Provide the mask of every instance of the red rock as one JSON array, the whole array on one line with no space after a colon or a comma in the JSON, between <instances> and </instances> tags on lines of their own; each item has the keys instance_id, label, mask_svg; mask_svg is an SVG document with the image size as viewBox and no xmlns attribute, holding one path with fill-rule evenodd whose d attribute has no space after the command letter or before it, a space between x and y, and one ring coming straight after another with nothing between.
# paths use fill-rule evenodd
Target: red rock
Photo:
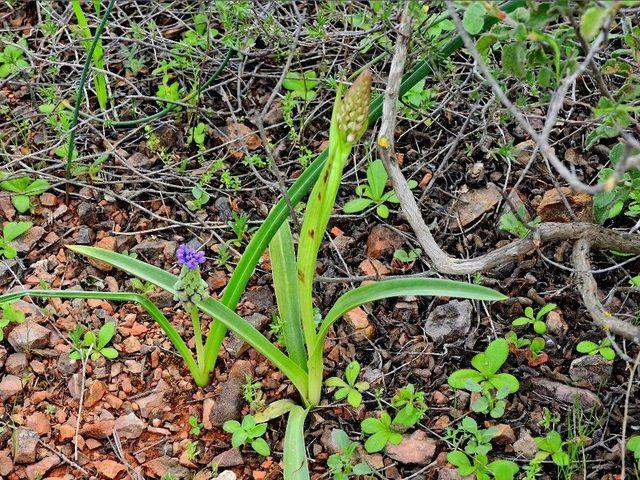
<instances>
[{"instance_id":1,"label":"red rock","mask_svg":"<svg viewBox=\"0 0 640 480\"><path fill-rule=\"evenodd\" d=\"M60 463L60 458L56 455L51 455L46 457L40 461L32 465L28 466L25 470L26 475L29 480L38 480L44 477L45 474L51 469Z\"/></svg>"},{"instance_id":2,"label":"red rock","mask_svg":"<svg viewBox=\"0 0 640 480\"><path fill-rule=\"evenodd\" d=\"M400 248L404 243L404 239L399 234L384 226L375 226L371 231L367 240L367 246L366 253L368 258L378 259L384 255L392 255L395 250Z\"/></svg>"},{"instance_id":3,"label":"red rock","mask_svg":"<svg viewBox=\"0 0 640 480\"><path fill-rule=\"evenodd\" d=\"M492 427L497 429L497 431L492 438L492 440L499 444L505 445L509 445L513 444L516 440L515 434L511 426L504 424L499 424Z\"/></svg>"},{"instance_id":4,"label":"red rock","mask_svg":"<svg viewBox=\"0 0 640 480\"><path fill-rule=\"evenodd\" d=\"M99 473L103 476L109 479L113 480L118 476L120 472L124 471L126 468L125 466L115 461L108 459L100 461L94 462L94 466Z\"/></svg>"},{"instance_id":5,"label":"red rock","mask_svg":"<svg viewBox=\"0 0 640 480\"><path fill-rule=\"evenodd\" d=\"M4 402L6 401L15 395L21 392L23 387L20 378L14 375L5 375L0 382L0 398Z\"/></svg>"},{"instance_id":6,"label":"red rock","mask_svg":"<svg viewBox=\"0 0 640 480\"><path fill-rule=\"evenodd\" d=\"M390 273L389 269L381 262L375 259L369 259L367 258L360 263L359 268L364 275L371 276L382 276L386 275Z\"/></svg>"},{"instance_id":7,"label":"red rock","mask_svg":"<svg viewBox=\"0 0 640 480\"><path fill-rule=\"evenodd\" d=\"M22 253L26 253L31 251L35 245L43 236L45 232L44 228L40 226L33 226L25 233L12 242L13 245L18 252Z\"/></svg>"},{"instance_id":8,"label":"red rock","mask_svg":"<svg viewBox=\"0 0 640 480\"><path fill-rule=\"evenodd\" d=\"M49 342L51 334L50 330L32 321L26 321L13 329L9 334L7 338L9 342L17 352L27 352L33 349L45 348Z\"/></svg>"},{"instance_id":9,"label":"red rock","mask_svg":"<svg viewBox=\"0 0 640 480\"><path fill-rule=\"evenodd\" d=\"M90 408L96 405L103 397L106 391L106 386L102 381L98 380L93 380L89 385L84 401L85 407Z\"/></svg>"},{"instance_id":10,"label":"red rock","mask_svg":"<svg viewBox=\"0 0 640 480\"><path fill-rule=\"evenodd\" d=\"M356 340L364 338L370 339L375 336L375 328L371 323L366 312L360 307L356 307L345 314L344 317L356 334Z\"/></svg>"},{"instance_id":11,"label":"red rock","mask_svg":"<svg viewBox=\"0 0 640 480\"><path fill-rule=\"evenodd\" d=\"M107 439L113 433L114 425L114 420L99 420L93 423L87 424L80 430L83 436L100 440Z\"/></svg>"},{"instance_id":12,"label":"red rock","mask_svg":"<svg viewBox=\"0 0 640 480\"><path fill-rule=\"evenodd\" d=\"M14 431L12 440L13 452L13 457L14 463L21 464L33 464L36 460L36 451L39 439L38 433L26 427L19 427Z\"/></svg>"},{"instance_id":13,"label":"red rock","mask_svg":"<svg viewBox=\"0 0 640 480\"><path fill-rule=\"evenodd\" d=\"M0 476L5 476L5 477L9 475L13 469L13 462L10 456L10 449L0 451Z\"/></svg>"},{"instance_id":14,"label":"red rock","mask_svg":"<svg viewBox=\"0 0 640 480\"><path fill-rule=\"evenodd\" d=\"M128 414L117 418L114 425L114 429L122 439L138 439L146 427L146 423L140 419L132 412Z\"/></svg>"},{"instance_id":15,"label":"red rock","mask_svg":"<svg viewBox=\"0 0 640 480\"><path fill-rule=\"evenodd\" d=\"M452 214L456 220L455 222L459 221L461 226L463 227L471 223L493 208L501 199L502 197L498 189L494 185L490 185L485 188L469 191L461 195L454 203L452 209Z\"/></svg>"},{"instance_id":16,"label":"red rock","mask_svg":"<svg viewBox=\"0 0 640 480\"><path fill-rule=\"evenodd\" d=\"M411 464L426 465L430 463L435 453L437 444L435 440L427 437L425 431L419 430L410 435L405 434L401 443L397 445L387 445L386 452L389 457L403 464Z\"/></svg>"},{"instance_id":17,"label":"red rock","mask_svg":"<svg viewBox=\"0 0 640 480\"><path fill-rule=\"evenodd\" d=\"M74 438L75 432L75 428L71 425L67 424L63 424L58 427L58 437L60 442L66 442Z\"/></svg>"},{"instance_id":18,"label":"red rock","mask_svg":"<svg viewBox=\"0 0 640 480\"><path fill-rule=\"evenodd\" d=\"M187 479L190 474L190 470L180 465L177 459L176 459L165 456L157 458L145 463L144 467L148 474L156 478L161 478L166 475L172 475L177 480Z\"/></svg>"},{"instance_id":19,"label":"red rock","mask_svg":"<svg viewBox=\"0 0 640 480\"><path fill-rule=\"evenodd\" d=\"M140 341L137 337L133 336L128 336L123 342L123 348L125 352L130 354L139 352L141 350L142 346Z\"/></svg>"},{"instance_id":20,"label":"red rock","mask_svg":"<svg viewBox=\"0 0 640 480\"><path fill-rule=\"evenodd\" d=\"M28 416L26 420L25 425L37 433L41 436L45 436L49 434L51 430L51 426L49 418L45 413L41 412L35 412Z\"/></svg>"},{"instance_id":21,"label":"red rock","mask_svg":"<svg viewBox=\"0 0 640 480\"><path fill-rule=\"evenodd\" d=\"M112 251L115 251L117 246L117 241L114 237L106 236L97 242L94 246L97 247ZM89 263L98 269L106 272L110 271L114 268L110 265L102 261L89 258Z\"/></svg>"},{"instance_id":22,"label":"red rock","mask_svg":"<svg viewBox=\"0 0 640 480\"><path fill-rule=\"evenodd\" d=\"M537 212L543 221L558 222L569 222L571 219L562 199L563 194L571 206L577 218L577 221L591 221L592 207L592 197L588 194L580 192L575 192L569 187L560 188L562 195L555 188L545 192L541 201L537 208Z\"/></svg>"},{"instance_id":23,"label":"red rock","mask_svg":"<svg viewBox=\"0 0 640 480\"><path fill-rule=\"evenodd\" d=\"M40 196L40 204L47 207L55 207L57 204L57 198L54 194L47 192L46 192L41 195Z\"/></svg>"}]
</instances>

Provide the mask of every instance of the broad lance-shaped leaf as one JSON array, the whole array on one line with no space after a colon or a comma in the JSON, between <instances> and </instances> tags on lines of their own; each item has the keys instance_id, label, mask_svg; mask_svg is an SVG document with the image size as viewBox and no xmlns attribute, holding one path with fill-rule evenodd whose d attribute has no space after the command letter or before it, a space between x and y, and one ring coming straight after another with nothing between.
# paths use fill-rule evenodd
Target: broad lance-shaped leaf
<instances>
[{"instance_id":1,"label":"broad lance-shaped leaf","mask_svg":"<svg viewBox=\"0 0 640 480\"><path fill-rule=\"evenodd\" d=\"M290 357L306 371L306 353L300 317L295 254L294 245L288 221L285 221L271 241L269 248L272 271L273 283L279 314L283 324L283 335L287 351Z\"/></svg>"},{"instance_id":2,"label":"broad lance-shaped leaf","mask_svg":"<svg viewBox=\"0 0 640 480\"><path fill-rule=\"evenodd\" d=\"M505 300L506 296L490 288L458 281L443 279L421 278L403 278L376 282L361 286L342 295L327 314L322 322L316 340L315 346L311 349L308 363L309 387L309 395L311 402L319 401L322 380L323 360L323 347L326 336L330 327L347 312L363 304L385 298L411 295L464 298L489 301Z\"/></svg>"},{"instance_id":3,"label":"broad lance-shaped leaf","mask_svg":"<svg viewBox=\"0 0 640 480\"><path fill-rule=\"evenodd\" d=\"M71 298L98 299L135 302L144 308L163 330L178 352L182 357L198 385L203 386L208 383L208 374L204 378L201 374L190 350L174 327L157 307L145 296L131 292L99 292L72 290L26 290L10 293L0 296L0 304L17 300L25 296L45 298ZM100 339L101 344L106 345L105 337ZM106 335L110 332L101 329L102 335ZM105 327L110 330L112 327ZM105 325L114 325L111 323Z\"/></svg>"},{"instance_id":4,"label":"broad lance-shaped leaf","mask_svg":"<svg viewBox=\"0 0 640 480\"><path fill-rule=\"evenodd\" d=\"M308 480L310 478L304 440L304 424L307 414L307 410L295 405L290 412L285 433L283 461L284 467L284 478L287 480Z\"/></svg>"},{"instance_id":5,"label":"broad lance-shaped leaf","mask_svg":"<svg viewBox=\"0 0 640 480\"><path fill-rule=\"evenodd\" d=\"M298 250L297 272L299 288L300 311L305 339L309 350L315 341L315 330L312 291L317 259L317 254L333 208L340 183L344 166L354 144L366 130L371 86L371 72L365 71L356 80L342 100L339 92L334 106L330 127L328 160L320 177L315 184L310 194L301 229Z\"/></svg>"}]
</instances>

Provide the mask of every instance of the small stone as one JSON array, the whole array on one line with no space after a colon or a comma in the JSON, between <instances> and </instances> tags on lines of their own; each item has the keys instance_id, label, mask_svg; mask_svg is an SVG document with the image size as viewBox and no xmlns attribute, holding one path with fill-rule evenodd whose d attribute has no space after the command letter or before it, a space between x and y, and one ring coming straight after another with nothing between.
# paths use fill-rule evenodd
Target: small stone
<instances>
[{"instance_id":1,"label":"small stone","mask_svg":"<svg viewBox=\"0 0 640 480\"><path fill-rule=\"evenodd\" d=\"M538 450L537 444L527 429L521 429L518 440L513 443L513 450L518 454L527 459L533 458L536 454Z\"/></svg>"},{"instance_id":2,"label":"small stone","mask_svg":"<svg viewBox=\"0 0 640 480\"><path fill-rule=\"evenodd\" d=\"M5 369L7 373L18 376L22 375L28 368L28 364L26 356L24 353L12 353L7 359L5 365Z\"/></svg>"},{"instance_id":3,"label":"small stone","mask_svg":"<svg viewBox=\"0 0 640 480\"><path fill-rule=\"evenodd\" d=\"M21 392L23 387L20 378L14 375L5 375L0 382L0 398L4 402L8 400L15 395Z\"/></svg>"},{"instance_id":4,"label":"small stone","mask_svg":"<svg viewBox=\"0 0 640 480\"><path fill-rule=\"evenodd\" d=\"M86 396L84 400L84 403L87 408L90 408L97 404L102 398L106 391L106 386L102 381L98 380L93 380L89 385Z\"/></svg>"},{"instance_id":5,"label":"small stone","mask_svg":"<svg viewBox=\"0 0 640 480\"><path fill-rule=\"evenodd\" d=\"M78 228L75 239L75 243L81 245L91 245L95 239L95 235L93 231L88 227L83 225Z\"/></svg>"},{"instance_id":6,"label":"small stone","mask_svg":"<svg viewBox=\"0 0 640 480\"><path fill-rule=\"evenodd\" d=\"M13 459L15 464L33 464L36 460L36 451L39 439L38 433L26 427L19 427L14 431L13 438Z\"/></svg>"},{"instance_id":7,"label":"small stone","mask_svg":"<svg viewBox=\"0 0 640 480\"><path fill-rule=\"evenodd\" d=\"M148 474L156 478L161 478L164 476L171 476L176 480L182 480L190 478L191 474L189 469L179 464L178 460L167 456L159 457L144 464L144 467Z\"/></svg>"},{"instance_id":8,"label":"small stone","mask_svg":"<svg viewBox=\"0 0 640 480\"><path fill-rule=\"evenodd\" d=\"M244 340L234 333L232 333L229 338L226 345L226 349L232 357L238 357L248 349L249 345ZM260 313L254 313L246 317L243 318L259 331L264 330L271 321L269 317Z\"/></svg>"},{"instance_id":9,"label":"small stone","mask_svg":"<svg viewBox=\"0 0 640 480\"><path fill-rule=\"evenodd\" d=\"M371 276L380 276L389 275L390 271L383 263L376 259L371 259L367 258L360 263L359 268L364 275Z\"/></svg>"},{"instance_id":10,"label":"small stone","mask_svg":"<svg viewBox=\"0 0 640 480\"><path fill-rule=\"evenodd\" d=\"M573 404L576 400L580 401L584 408L602 407L602 403L598 397L592 392L588 390L571 386L542 377L536 377L530 379L532 386L532 390L542 395L546 395L564 403Z\"/></svg>"},{"instance_id":11,"label":"small stone","mask_svg":"<svg viewBox=\"0 0 640 480\"><path fill-rule=\"evenodd\" d=\"M5 477L9 475L13 470L13 462L10 456L10 451L11 450L8 449L0 451L0 477Z\"/></svg>"},{"instance_id":12,"label":"small stone","mask_svg":"<svg viewBox=\"0 0 640 480\"><path fill-rule=\"evenodd\" d=\"M28 466L25 470L26 475L29 480L38 480L44 477L45 474L51 469L56 466L60 463L60 458L56 455L51 455L46 457L40 461L32 465Z\"/></svg>"},{"instance_id":13,"label":"small stone","mask_svg":"<svg viewBox=\"0 0 640 480\"><path fill-rule=\"evenodd\" d=\"M404 239L399 234L388 228L383 226L375 226L371 231L367 240L367 244L366 253L367 257L374 259L378 259L384 255L391 255L404 244Z\"/></svg>"},{"instance_id":14,"label":"small stone","mask_svg":"<svg viewBox=\"0 0 640 480\"><path fill-rule=\"evenodd\" d=\"M355 340L358 341L364 339L372 339L375 335L375 328L370 321L366 312L360 307L356 307L345 314L343 317L348 323L348 324L355 333Z\"/></svg>"},{"instance_id":15,"label":"small stone","mask_svg":"<svg viewBox=\"0 0 640 480\"><path fill-rule=\"evenodd\" d=\"M12 244L18 252L22 253L26 253L31 251L37 242L41 239L45 232L44 228L40 226L33 226L25 233L13 241Z\"/></svg>"},{"instance_id":16,"label":"small stone","mask_svg":"<svg viewBox=\"0 0 640 480\"><path fill-rule=\"evenodd\" d=\"M228 468L237 466L244 465L244 460L240 451L238 448L232 448L214 457L211 463L215 465L219 468Z\"/></svg>"},{"instance_id":17,"label":"small stone","mask_svg":"<svg viewBox=\"0 0 640 480\"><path fill-rule=\"evenodd\" d=\"M497 430L496 434L492 438L492 440L499 444L506 445L510 445L515 442L516 438L512 427L506 424L499 424L494 426Z\"/></svg>"},{"instance_id":18,"label":"small stone","mask_svg":"<svg viewBox=\"0 0 640 480\"><path fill-rule=\"evenodd\" d=\"M51 430L51 426L49 418L45 413L41 412L35 412L28 416L25 423L26 427L31 429L41 436L45 436L49 434Z\"/></svg>"},{"instance_id":19,"label":"small stone","mask_svg":"<svg viewBox=\"0 0 640 480\"><path fill-rule=\"evenodd\" d=\"M147 157L144 153L140 152L136 152L127 158L126 162L121 162L129 165L135 168L147 168L155 164L157 160L157 155L152 155L151 157Z\"/></svg>"},{"instance_id":20,"label":"small stone","mask_svg":"<svg viewBox=\"0 0 640 480\"><path fill-rule=\"evenodd\" d=\"M164 399L165 395L172 389L165 381L161 380L153 391L147 395L136 400L136 402L140 410L140 413L143 417L148 418L152 415L156 415L164 409L167 405Z\"/></svg>"},{"instance_id":21,"label":"small stone","mask_svg":"<svg viewBox=\"0 0 640 480\"><path fill-rule=\"evenodd\" d=\"M110 236L105 236L94 245L96 247L101 248L112 251L115 251L116 249L117 242L115 238ZM91 258L87 259L91 265L102 271L107 272L112 270L113 266L105 262Z\"/></svg>"},{"instance_id":22,"label":"small stone","mask_svg":"<svg viewBox=\"0 0 640 480\"><path fill-rule=\"evenodd\" d=\"M592 213L592 198L590 194L579 192L574 192L570 187L563 187L560 189L562 196L557 189L551 189L545 192L541 201L537 208L537 212L543 221L554 222L567 222L572 221L566 208L562 197L564 196L572 208L576 216L576 221L591 221Z\"/></svg>"},{"instance_id":23,"label":"small stone","mask_svg":"<svg viewBox=\"0 0 640 480\"><path fill-rule=\"evenodd\" d=\"M405 434L400 444L396 445L387 445L386 452L390 458L404 464L428 465L435 454L437 444L435 440L427 437L426 432L419 430L410 435Z\"/></svg>"},{"instance_id":24,"label":"small stone","mask_svg":"<svg viewBox=\"0 0 640 480\"><path fill-rule=\"evenodd\" d=\"M125 466L115 461L108 459L100 461L94 462L94 466L100 474L112 480L118 476L120 472L124 471L126 468Z\"/></svg>"},{"instance_id":25,"label":"small stone","mask_svg":"<svg viewBox=\"0 0 640 480\"><path fill-rule=\"evenodd\" d=\"M556 336L563 335L567 332L569 328L568 324L564 320L562 315L558 310L553 310L547 314L546 320L546 324L548 328L549 333Z\"/></svg>"},{"instance_id":26,"label":"small stone","mask_svg":"<svg viewBox=\"0 0 640 480\"><path fill-rule=\"evenodd\" d=\"M103 440L108 438L113 433L114 425L114 420L98 420L98 421L84 425L81 430L81 434L85 437L92 438L99 440Z\"/></svg>"},{"instance_id":27,"label":"small stone","mask_svg":"<svg viewBox=\"0 0 640 480\"><path fill-rule=\"evenodd\" d=\"M493 208L500 201L502 197L499 190L495 185L490 185L482 189L472 190L462 194L454 203L452 210L452 215L459 221L461 226L463 227L471 223Z\"/></svg>"},{"instance_id":28,"label":"small stone","mask_svg":"<svg viewBox=\"0 0 640 480\"><path fill-rule=\"evenodd\" d=\"M434 391L432 395L432 402L438 405L447 405L449 402L449 398L441 392L436 390L437 391Z\"/></svg>"},{"instance_id":29,"label":"small stone","mask_svg":"<svg viewBox=\"0 0 640 480\"><path fill-rule=\"evenodd\" d=\"M229 373L228 378L222 385L220 393L215 400L208 417L210 424L214 426L222 426L225 421L236 418L240 415L243 399L242 395L245 382L247 376L252 374L252 366L250 362L245 360L239 360L234 363Z\"/></svg>"},{"instance_id":30,"label":"small stone","mask_svg":"<svg viewBox=\"0 0 640 480\"><path fill-rule=\"evenodd\" d=\"M231 470L227 470L222 472L217 476L211 480L236 480L237 478L236 474Z\"/></svg>"},{"instance_id":31,"label":"small stone","mask_svg":"<svg viewBox=\"0 0 640 480\"><path fill-rule=\"evenodd\" d=\"M40 196L40 201L41 205L48 207L55 207L57 204L57 197L53 194L49 192L46 192L41 195Z\"/></svg>"},{"instance_id":32,"label":"small stone","mask_svg":"<svg viewBox=\"0 0 640 480\"><path fill-rule=\"evenodd\" d=\"M424 329L427 334L437 343L456 340L465 336L470 331L473 307L470 301L466 300L461 301L453 300L452 301L434 308L427 318Z\"/></svg>"},{"instance_id":33,"label":"small stone","mask_svg":"<svg viewBox=\"0 0 640 480\"><path fill-rule=\"evenodd\" d=\"M334 454L340 452L341 448L337 441L336 436L341 430L337 428L332 428L330 429L325 429L320 439L320 441L326 452L330 454Z\"/></svg>"},{"instance_id":34,"label":"small stone","mask_svg":"<svg viewBox=\"0 0 640 480\"><path fill-rule=\"evenodd\" d=\"M74 438L75 433L75 429L72 425L66 424L61 424L58 429L58 438L61 443L66 442Z\"/></svg>"},{"instance_id":35,"label":"small stone","mask_svg":"<svg viewBox=\"0 0 640 480\"><path fill-rule=\"evenodd\" d=\"M78 366L78 361L71 359L67 352L64 352L59 355L57 363L57 367L59 371L65 375L71 375L77 370Z\"/></svg>"},{"instance_id":36,"label":"small stone","mask_svg":"<svg viewBox=\"0 0 640 480\"><path fill-rule=\"evenodd\" d=\"M92 225L96 223L97 217L95 209L93 204L89 202L83 201L78 204L77 209L77 214L79 223L86 225Z\"/></svg>"},{"instance_id":37,"label":"small stone","mask_svg":"<svg viewBox=\"0 0 640 480\"><path fill-rule=\"evenodd\" d=\"M8 335L8 340L16 352L27 352L33 349L43 348L48 345L51 334L50 330L34 322L27 321L14 328Z\"/></svg>"},{"instance_id":38,"label":"small stone","mask_svg":"<svg viewBox=\"0 0 640 480\"><path fill-rule=\"evenodd\" d=\"M572 361L570 365L569 372L570 377L577 385L594 389L606 383L609 379L612 373L613 367L613 362L605 359L599 355L587 355L577 358Z\"/></svg>"},{"instance_id":39,"label":"small stone","mask_svg":"<svg viewBox=\"0 0 640 480\"><path fill-rule=\"evenodd\" d=\"M1 344L0 347L0 368L2 368L5 364L5 360L6 362L8 352L7 351Z\"/></svg>"},{"instance_id":40,"label":"small stone","mask_svg":"<svg viewBox=\"0 0 640 480\"><path fill-rule=\"evenodd\" d=\"M114 429L122 439L127 439L131 440L136 439L140 436L146 427L146 423L140 419L132 412L128 414L117 418L114 425Z\"/></svg>"},{"instance_id":41,"label":"small stone","mask_svg":"<svg viewBox=\"0 0 640 480\"><path fill-rule=\"evenodd\" d=\"M141 350L142 346L140 341L137 337L133 336L128 336L123 342L123 348L125 352L130 354L139 352Z\"/></svg>"}]
</instances>

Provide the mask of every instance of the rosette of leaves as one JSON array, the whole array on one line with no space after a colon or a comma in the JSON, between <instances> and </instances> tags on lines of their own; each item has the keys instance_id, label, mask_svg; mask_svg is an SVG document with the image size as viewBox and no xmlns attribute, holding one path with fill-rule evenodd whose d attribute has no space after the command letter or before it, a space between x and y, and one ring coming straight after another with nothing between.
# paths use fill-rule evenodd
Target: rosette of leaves
<instances>
[{"instance_id":1,"label":"rosette of leaves","mask_svg":"<svg viewBox=\"0 0 640 480\"><path fill-rule=\"evenodd\" d=\"M355 408L359 407L362 401L362 392L368 390L370 385L365 381L357 381L361 368L360 364L356 361L352 361L346 368L344 374L344 380L338 377L330 377L325 381L325 385L329 387L338 388L334 393L334 399L339 401L346 398L348 404Z\"/></svg>"}]
</instances>

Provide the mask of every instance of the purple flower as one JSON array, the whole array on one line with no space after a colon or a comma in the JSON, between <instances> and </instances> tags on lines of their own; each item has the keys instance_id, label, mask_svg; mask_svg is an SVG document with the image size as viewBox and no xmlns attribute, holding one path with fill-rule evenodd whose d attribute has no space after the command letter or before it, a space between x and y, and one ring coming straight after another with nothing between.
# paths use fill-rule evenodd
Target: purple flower
<instances>
[{"instance_id":1,"label":"purple flower","mask_svg":"<svg viewBox=\"0 0 640 480\"><path fill-rule=\"evenodd\" d=\"M189 247L185 244L181 244L176 251L176 256L179 266L186 266L190 270L194 270L201 264L205 262L204 252L195 250L194 248Z\"/></svg>"}]
</instances>

